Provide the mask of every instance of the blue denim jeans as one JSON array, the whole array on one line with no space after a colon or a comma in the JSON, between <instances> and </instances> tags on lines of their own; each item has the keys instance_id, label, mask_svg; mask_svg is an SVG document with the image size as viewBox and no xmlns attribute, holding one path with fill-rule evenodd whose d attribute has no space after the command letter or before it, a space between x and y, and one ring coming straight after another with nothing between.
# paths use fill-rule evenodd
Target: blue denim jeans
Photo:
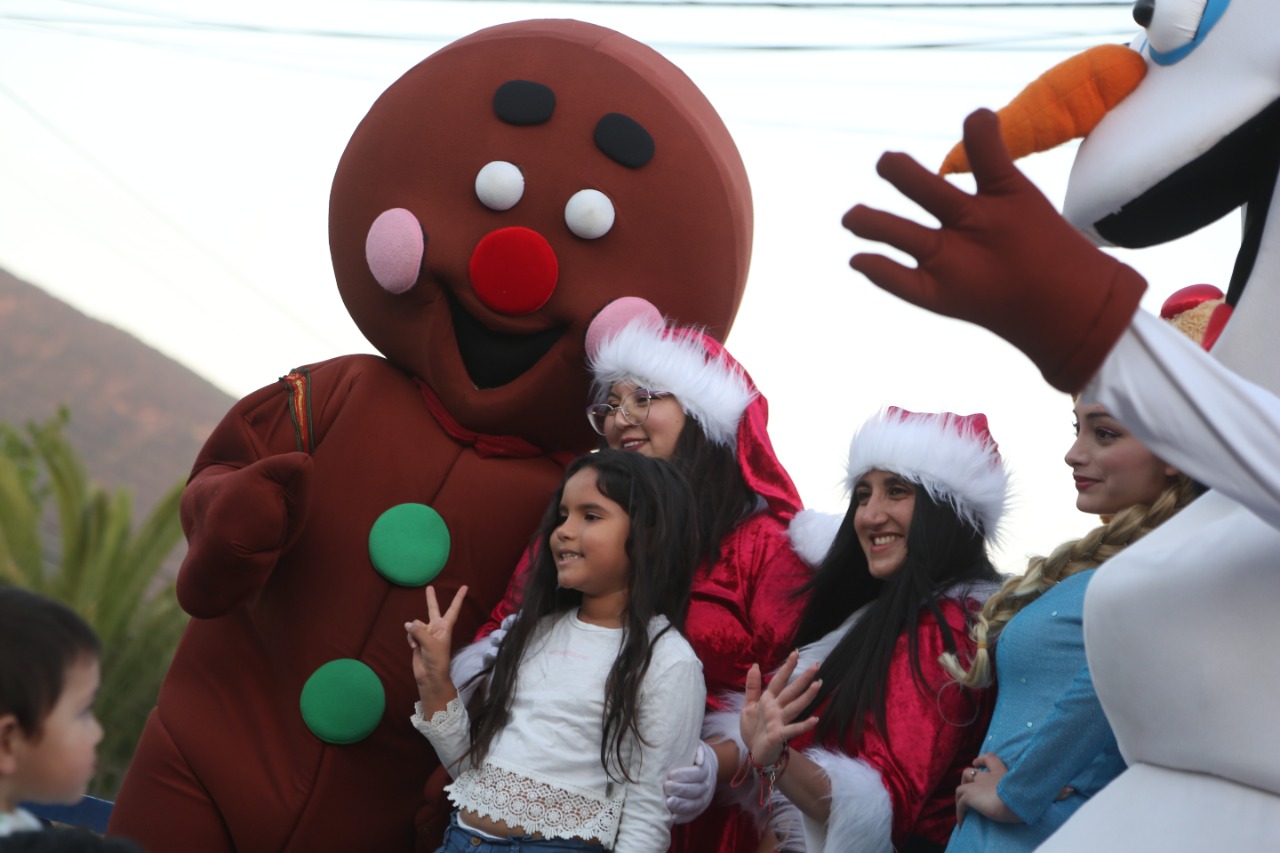
<instances>
[{"instance_id":1,"label":"blue denim jeans","mask_svg":"<svg viewBox=\"0 0 1280 853\"><path fill-rule=\"evenodd\" d=\"M606 849L601 845L577 839L541 839L528 836L510 836L506 838L492 838L459 825L457 811L450 817L450 825L445 834L443 844L436 853L512 853L518 851L533 853L602 853Z\"/></svg>"}]
</instances>

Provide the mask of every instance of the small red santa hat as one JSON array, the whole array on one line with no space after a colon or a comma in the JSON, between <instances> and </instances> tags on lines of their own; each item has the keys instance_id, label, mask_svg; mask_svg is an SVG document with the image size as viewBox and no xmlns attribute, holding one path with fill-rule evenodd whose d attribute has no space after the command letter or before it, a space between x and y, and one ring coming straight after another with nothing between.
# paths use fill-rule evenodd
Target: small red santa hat
<instances>
[{"instance_id":1,"label":"small red santa hat","mask_svg":"<svg viewBox=\"0 0 1280 853\"><path fill-rule=\"evenodd\" d=\"M768 504L772 513L788 520L802 507L798 491L776 456L767 432L768 405L743 367L715 339L699 328L668 326L656 308L642 298L628 297L610 303L593 321L587 332L586 347L589 363L600 398L614 382L630 382L651 391L672 392L686 414L697 421L710 442L733 449L747 485Z\"/></svg>"},{"instance_id":2,"label":"small red santa hat","mask_svg":"<svg viewBox=\"0 0 1280 853\"><path fill-rule=\"evenodd\" d=\"M999 523L1008 501L1009 474L983 414L960 415L952 413L915 413L896 407L891 407L868 420L853 437L848 457L846 485L851 495L858 480L872 469L891 472L923 487L936 502L949 504L963 520L991 542L996 539Z\"/></svg>"},{"instance_id":3,"label":"small red santa hat","mask_svg":"<svg viewBox=\"0 0 1280 853\"><path fill-rule=\"evenodd\" d=\"M1223 292L1215 286L1207 284L1197 284L1185 287L1170 295L1162 305L1160 316L1204 349L1210 350L1223 329L1232 312L1231 306L1225 303Z\"/></svg>"}]
</instances>

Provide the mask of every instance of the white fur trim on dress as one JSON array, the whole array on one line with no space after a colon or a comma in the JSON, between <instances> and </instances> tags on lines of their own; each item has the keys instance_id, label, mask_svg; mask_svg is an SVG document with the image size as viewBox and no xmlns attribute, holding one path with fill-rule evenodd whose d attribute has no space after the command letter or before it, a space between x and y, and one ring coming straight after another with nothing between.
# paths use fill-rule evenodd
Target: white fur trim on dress
<instances>
[{"instance_id":1,"label":"white fur trim on dress","mask_svg":"<svg viewBox=\"0 0 1280 853\"><path fill-rule=\"evenodd\" d=\"M708 741L732 741L737 747L740 758L739 764L735 769L735 779L748 751L741 736L740 718L745 699L744 693L722 693L721 700L722 710L707 713L704 717L702 728L702 739ZM719 802L737 807L754 818L757 829L763 829L765 816L759 806L759 783L755 773L747 773L744 781L737 786L718 785L716 797Z\"/></svg>"},{"instance_id":2,"label":"white fur trim on dress","mask_svg":"<svg viewBox=\"0 0 1280 853\"><path fill-rule=\"evenodd\" d=\"M723 357L709 359L698 332L680 329L668 334L646 321L635 321L622 328L616 335L601 344L590 365L597 384L606 388L615 382L631 381L652 391L668 391L674 394L686 413L696 419L712 442L722 446L735 447L738 422L755 395L741 367Z\"/></svg>"},{"instance_id":3,"label":"white fur trim on dress","mask_svg":"<svg viewBox=\"0 0 1280 853\"><path fill-rule=\"evenodd\" d=\"M839 626L818 639L799 648L797 665L793 673L793 678L815 664L821 665L830 655L836 646L872 606L868 603L845 619ZM963 604L966 599L972 599L980 605L1001 588L1002 583L998 581L965 581L951 586L940 595L939 599L949 599ZM738 693L737 707L741 707L744 698ZM734 701L731 697L724 697L726 705Z\"/></svg>"},{"instance_id":4,"label":"white fur trim on dress","mask_svg":"<svg viewBox=\"0 0 1280 853\"><path fill-rule=\"evenodd\" d=\"M843 520L843 515L810 509L806 509L796 513L788 527L788 534L794 550L804 563L811 567L816 567L827 555Z\"/></svg>"},{"instance_id":5,"label":"white fur trim on dress","mask_svg":"<svg viewBox=\"0 0 1280 853\"><path fill-rule=\"evenodd\" d=\"M825 827L808 818L804 821L808 853L845 853L852 850L861 853L892 853L892 802L879 771L865 761L815 747L804 754L821 767L831 782L830 811Z\"/></svg>"},{"instance_id":6,"label":"white fur trim on dress","mask_svg":"<svg viewBox=\"0 0 1280 853\"><path fill-rule=\"evenodd\" d=\"M989 437L960 433L955 416L921 414L903 418L887 412L882 412L867 421L850 442L846 485L851 495L859 478L869 471L878 470L893 472L910 481L921 485L935 501L948 503L965 522L979 530L989 542L996 541L1000 519L1006 509L1009 473Z\"/></svg>"},{"instance_id":7,"label":"white fur trim on dress","mask_svg":"<svg viewBox=\"0 0 1280 853\"><path fill-rule=\"evenodd\" d=\"M804 826L804 815L796 805L782 794L780 790L775 790L770 800L771 807L766 820L766 828L772 831L777 840L773 849L781 853L807 853Z\"/></svg>"}]
</instances>

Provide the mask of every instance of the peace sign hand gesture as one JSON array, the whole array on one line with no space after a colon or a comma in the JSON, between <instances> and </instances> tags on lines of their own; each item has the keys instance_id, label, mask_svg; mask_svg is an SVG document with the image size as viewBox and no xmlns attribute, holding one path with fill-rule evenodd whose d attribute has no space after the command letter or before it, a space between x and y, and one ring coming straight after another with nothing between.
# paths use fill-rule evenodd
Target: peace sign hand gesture
<instances>
[{"instance_id":1,"label":"peace sign hand gesture","mask_svg":"<svg viewBox=\"0 0 1280 853\"><path fill-rule=\"evenodd\" d=\"M445 612L441 614L433 587L429 586L425 589L429 621L425 624L419 620L404 623L408 642L413 652L412 666L423 709L423 716L429 719L431 714L444 710L449 701L458 696L457 690L450 677L450 665L452 632L468 590L465 585L460 588Z\"/></svg>"}]
</instances>

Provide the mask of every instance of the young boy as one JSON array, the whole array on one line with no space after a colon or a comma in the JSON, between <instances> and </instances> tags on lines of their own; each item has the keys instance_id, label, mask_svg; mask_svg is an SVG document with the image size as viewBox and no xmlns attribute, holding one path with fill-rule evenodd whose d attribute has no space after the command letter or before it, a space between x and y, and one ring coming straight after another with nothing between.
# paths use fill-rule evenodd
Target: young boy
<instances>
[{"instance_id":1,"label":"young boy","mask_svg":"<svg viewBox=\"0 0 1280 853\"><path fill-rule=\"evenodd\" d=\"M66 606L48 598L13 587L0 587L0 839L19 831L40 829L40 823L17 805L21 801L74 804L82 797L95 770L96 748L104 732L91 710L99 685L100 641L86 622Z\"/></svg>"}]
</instances>

